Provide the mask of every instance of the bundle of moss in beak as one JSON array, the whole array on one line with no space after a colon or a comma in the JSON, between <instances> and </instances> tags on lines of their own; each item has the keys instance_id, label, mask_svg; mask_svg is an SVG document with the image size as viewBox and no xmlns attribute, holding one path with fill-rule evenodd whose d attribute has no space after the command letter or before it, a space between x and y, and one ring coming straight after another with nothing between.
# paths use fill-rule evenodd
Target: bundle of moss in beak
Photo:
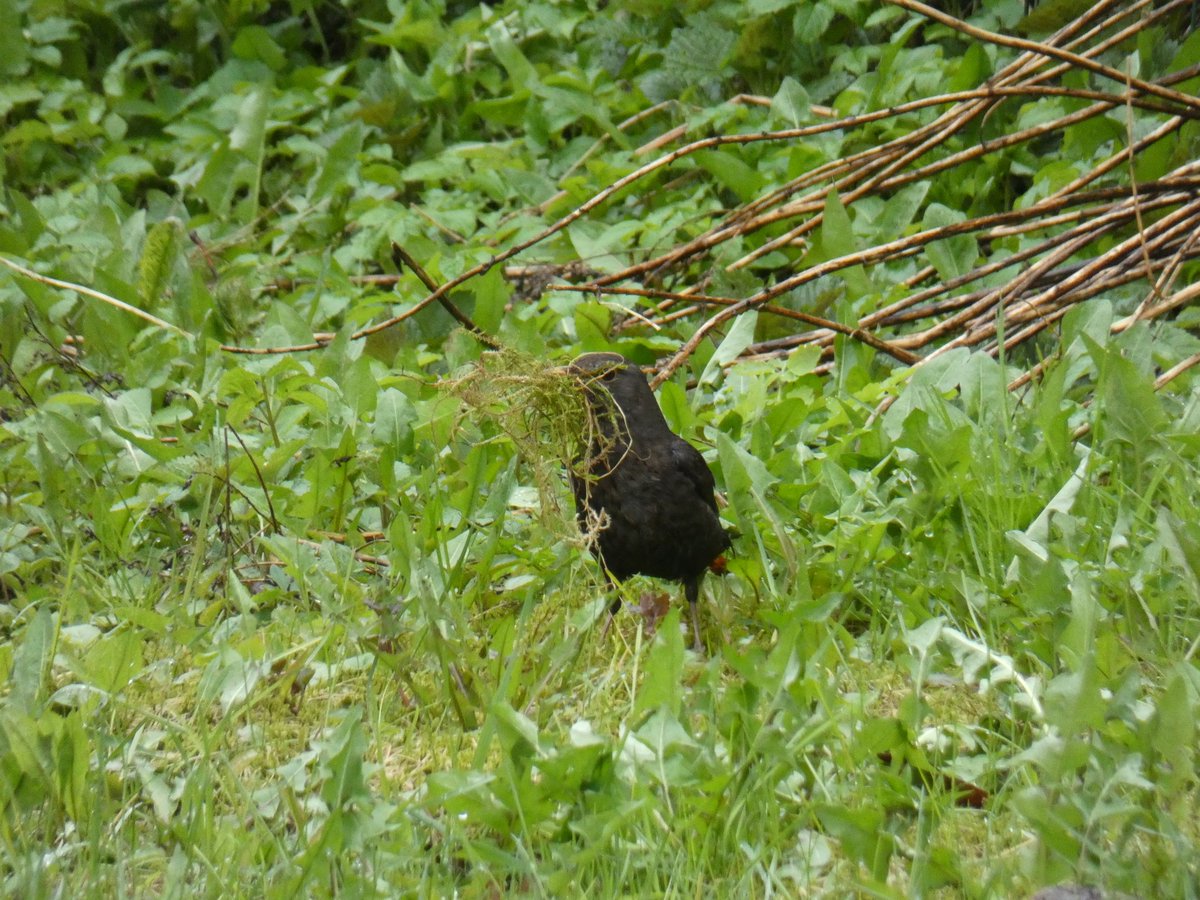
<instances>
[{"instance_id":1,"label":"bundle of moss in beak","mask_svg":"<svg viewBox=\"0 0 1200 900\"><path fill-rule=\"evenodd\" d=\"M569 365L548 366L544 359L508 348L484 353L468 371L440 383L465 402L475 420L490 422L511 441L522 459L530 466L541 504L544 519L549 512L560 522L564 519L560 507L563 466L578 474L587 473L590 461L586 454L590 447L595 455L597 440L601 434L594 405L589 403L584 389L587 379Z\"/></svg>"}]
</instances>

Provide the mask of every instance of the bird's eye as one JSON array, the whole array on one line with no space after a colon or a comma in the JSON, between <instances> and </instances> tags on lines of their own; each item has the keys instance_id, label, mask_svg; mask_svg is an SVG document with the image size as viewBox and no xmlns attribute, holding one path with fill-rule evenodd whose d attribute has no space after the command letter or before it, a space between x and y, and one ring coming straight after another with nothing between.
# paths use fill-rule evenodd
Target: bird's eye
<instances>
[{"instance_id":1,"label":"bird's eye","mask_svg":"<svg viewBox=\"0 0 1200 900\"><path fill-rule=\"evenodd\" d=\"M609 369L602 373L600 377L604 382L609 382L613 380L616 374L616 369Z\"/></svg>"}]
</instances>

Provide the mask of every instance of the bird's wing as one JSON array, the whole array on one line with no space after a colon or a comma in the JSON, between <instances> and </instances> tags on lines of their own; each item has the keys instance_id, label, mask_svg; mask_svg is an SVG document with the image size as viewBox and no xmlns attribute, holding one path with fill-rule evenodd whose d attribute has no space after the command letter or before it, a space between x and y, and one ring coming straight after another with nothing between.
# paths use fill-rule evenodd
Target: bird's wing
<instances>
[{"instance_id":1,"label":"bird's wing","mask_svg":"<svg viewBox=\"0 0 1200 900\"><path fill-rule=\"evenodd\" d=\"M691 445L681 438L677 438L671 445L671 457L674 464L692 483L697 493L705 503L716 509L715 492L715 481L711 471L700 453Z\"/></svg>"}]
</instances>

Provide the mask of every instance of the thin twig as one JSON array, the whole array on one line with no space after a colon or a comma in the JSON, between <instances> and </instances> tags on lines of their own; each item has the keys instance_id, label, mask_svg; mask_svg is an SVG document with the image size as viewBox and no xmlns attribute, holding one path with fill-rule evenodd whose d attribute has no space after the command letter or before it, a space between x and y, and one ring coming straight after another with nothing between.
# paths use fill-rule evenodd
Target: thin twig
<instances>
[{"instance_id":1,"label":"thin twig","mask_svg":"<svg viewBox=\"0 0 1200 900\"><path fill-rule=\"evenodd\" d=\"M919 361L920 357L904 349L891 344L865 330L799 311L771 305L763 305L759 310L779 316L789 318L845 335L883 352L905 364L911 365ZM618 287L600 288L571 285L553 285L548 289L592 293L606 293L682 301L704 305L729 307L741 303L740 299L698 294L683 294L660 290Z\"/></svg>"},{"instance_id":2,"label":"thin twig","mask_svg":"<svg viewBox=\"0 0 1200 900\"><path fill-rule=\"evenodd\" d=\"M499 343L484 331L468 316L444 294L438 298L441 306L483 344L491 349L499 349ZM400 244L392 242L392 256L397 268L408 267L417 277L427 289L435 293L438 291L438 285L420 264Z\"/></svg>"},{"instance_id":3,"label":"thin twig","mask_svg":"<svg viewBox=\"0 0 1200 900\"><path fill-rule=\"evenodd\" d=\"M189 338L194 337L189 332L173 324L109 295L83 285L65 281L39 274L35 271L20 265L0 255L0 264L21 275L36 282L67 290L99 300L122 311L133 315L155 326L172 331Z\"/></svg>"},{"instance_id":4,"label":"thin twig","mask_svg":"<svg viewBox=\"0 0 1200 900\"><path fill-rule=\"evenodd\" d=\"M946 25L976 39L999 45L1052 57L1120 83L1126 82L1143 93L1154 95L1194 110L1200 110L1200 104L1195 97L1138 78L1134 78L1079 54L1050 45L1022 38L1003 35L976 27L915 0L888 0L886 1Z\"/></svg>"},{"instance_id":5,"label":"thin twig","mask_svg":"<svg viewBox=\"0 0 1200 900\"><path fill-rule=\"evenodd\" d=\"M267 503L272 530L276 534L281 534L281 529L274 510L270 492L266 484L262 473L253 454L248 448L238 432L230 425L226 424L226 429L234 436L249 460L255 472L259 484Z\"/></svg>"}]
</instances>

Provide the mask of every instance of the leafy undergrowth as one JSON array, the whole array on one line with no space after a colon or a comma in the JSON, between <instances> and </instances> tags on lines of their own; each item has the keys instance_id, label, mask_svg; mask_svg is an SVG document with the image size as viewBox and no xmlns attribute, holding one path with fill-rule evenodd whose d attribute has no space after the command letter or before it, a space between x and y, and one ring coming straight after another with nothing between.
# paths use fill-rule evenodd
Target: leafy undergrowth
<instances>
[{"instance_id":1,"label":"leafy undergrowth","mask_svg":"<svg viewBox=\"0 0 1200 900\"><path fill-rule=\"evenodd\" d=\"M0 874L6 895L320 895L1021 896L1066 880L1139 896L1196 896L1200 837L1195 724L1200 705L1200 393L1193 370L1156 389L1156 376L1198 350L1188 314L1113 330L1139 297L1116 290L1072 308L1043 345L1043 377L1016 394L1007 386L1032 363L959 348L910 370L840 337L831 376L817 347L729 366L765 327L747 314L702 346L658 393L671 425L702 448L728 501L721 514L736 535L726 575L705 580L705 651L689 650L677 607L653 628L637 611L650 582L632 580L612 629L601 579L574 532L566 486L540 477L557 463L523 455L495 418L478 415L451 386L479 360L481 347L435 306L366 342L348 340L353 329L404 309L422 289L404 274L394 295L351 277L388 269L392 238L445 279L545 226L525 204L578 202L637 165L613 122L674 96L693 124L756 126L745 106L717 103L736 89L775 91L782 70L803 74L814 101L866 102L877 56L905 52L911 90L936 79L954 39L935 31L911 49L887 42L897 10L866 3L708 5L688 23L651 3L595 15L581 5L362 4L351 21L341 6L212 10L181 2L166 20L146 6L20 3L0 17L6 48L3 254L137 305L193 333L187 337L30 279L0 281ZM508 347L557 360L611 346L643 361L677 347L689 328L612 331L625 308L564 292L516 298L496 270L456 291L455 300ZM683 175L649 209L616 207L543 251L559 262L678 240L731 187ZM218 343L303 344L324 328L338 335L316 354L230 355ZM762 160L762 172L806 169L845 150L831 141ZM996 185L981 173L932 185L939 203ZM880 298L863 285L827 302L850 318ZM1165 39L1125 50L1148 68L1176 45ZM1013 19L1020 4L992 3L978 15L991 28ZM603 134L612 145L572 166ZM724 60L698 69L697 46Z\"/></svg>"}]
</instances>

